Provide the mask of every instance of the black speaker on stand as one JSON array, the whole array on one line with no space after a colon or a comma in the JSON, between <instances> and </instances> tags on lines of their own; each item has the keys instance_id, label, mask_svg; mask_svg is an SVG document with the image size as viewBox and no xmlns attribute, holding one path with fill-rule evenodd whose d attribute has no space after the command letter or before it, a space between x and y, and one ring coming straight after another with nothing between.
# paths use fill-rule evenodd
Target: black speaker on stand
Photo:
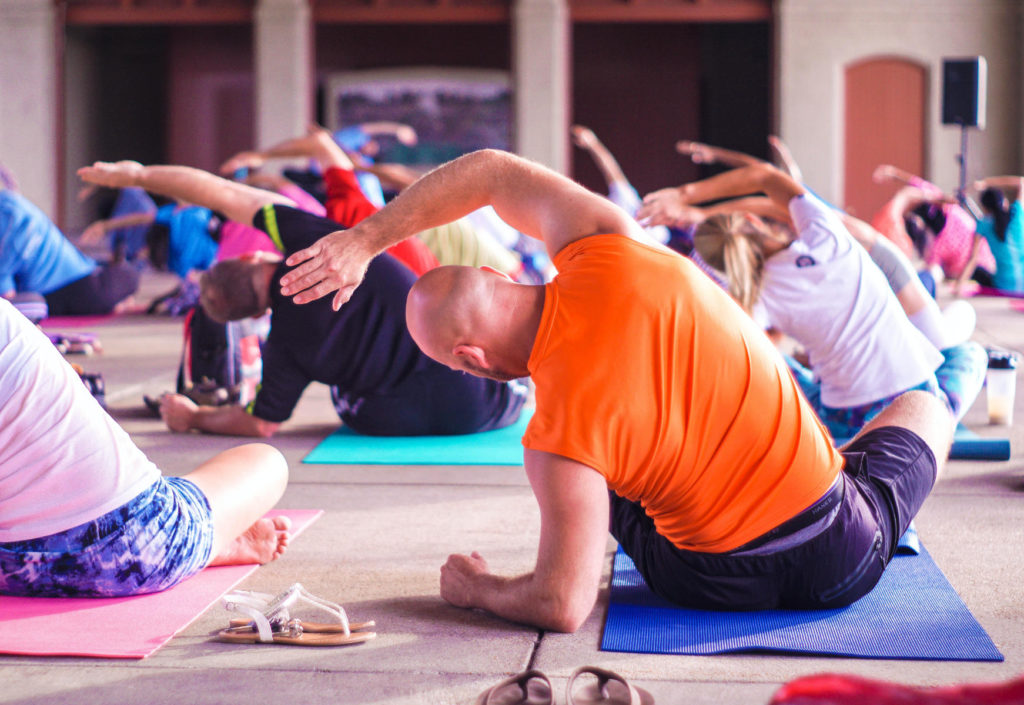
<instances>
[{"instance_id":1,"label":"black speaker on stand","mask_svg":"<svg viewBox=\"0 0 1024 705\"><path fill-rule=\"evenodd\" d=\"M963 203L965 199L967 151L967 128L972 127L984 129L986 113L986 100L987 66L984 57L976 57L943 59L942 124L947 125L959 125L961 129L961 142L960 153L957 157L959 165L959 180L958 198Z\"/></svg>"}]
</instances>

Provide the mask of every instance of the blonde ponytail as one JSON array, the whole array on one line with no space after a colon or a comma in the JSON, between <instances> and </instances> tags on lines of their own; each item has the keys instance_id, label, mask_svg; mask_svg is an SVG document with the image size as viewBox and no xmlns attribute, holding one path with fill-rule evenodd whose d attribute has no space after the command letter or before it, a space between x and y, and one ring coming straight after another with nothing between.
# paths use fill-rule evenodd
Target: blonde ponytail
<instances>
[{"instance_id":1,"label":"blonde ponytail","mask_svg":"<svg viewBox=\"0 0 1024 705\"><path fill-rule=\"evenodd\" d=\"M760 296L763 283L764 255L760 243L764 235L740 213L728 213L711 216L698 227L694 236L694 248L708 264L725 275L731 295L749 314Z\"/></svg>"}]
</instances>

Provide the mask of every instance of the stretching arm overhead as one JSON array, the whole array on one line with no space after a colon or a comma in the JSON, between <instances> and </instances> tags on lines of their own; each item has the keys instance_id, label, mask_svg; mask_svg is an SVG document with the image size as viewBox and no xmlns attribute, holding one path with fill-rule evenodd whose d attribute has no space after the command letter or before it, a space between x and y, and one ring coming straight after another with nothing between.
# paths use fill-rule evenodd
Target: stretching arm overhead
<instances>
[{"instance_id":1,"label":"stretching arm overhead","mask_svg":"<svg viewBox=\"0 0 1024 705\"><path fill-rule=\"evenodd\" d=\"M117 163L97 162L90 166L80 168L77 173L86 182L113 187L138 186L151 192L199 205L224 214L228 219L241 223L251 224L254 216L266 204L295 205L290 199L272 192L227 180L201 170L184 166L145 166L135 161L122 161Z\"/></svg>"},{"instance_id":2,"label":"stretching arm overhead","mask_svg":"<svg viewBox=\"0 0 1024 705\"><path fill-rule=\"evenodd\" d=\"M681 154L690 156L692 161L699 164L710 164L719 163L734 168L763 163L761 159L745 153L714 146L699 142L682 140L676 143L676 150Z\"/></svg>"},{"instance_id":3,"label":"stretching arm overhead","mask_svg":"<svg viewBox=\"0 0 1024 705\"><path fill-rule=\"evenodd\" d=\"M590 154L602 177L608 186L614 183L629 183L617 160L591 129L581 125L574 125L569 129L573 141L576 145Z\"/></svg>"},{"instance_id":4,"label":"stretching arm overhead","mask_svg":"<svg viewBox=\"0 0 1024 705\"><path fill-rule=\"evenodd\" d=\"M143 225L148 225L154 222L156 213L131 213L121 216L95 221L84 229L80 238L80 242L86 244L97 243L110 231Z\"/></svg>"},{"instance_id":5,"label":"stretching arm overhead","mask_svg":"<svg viewBox=\"0 0 1024 705\"><path fill-rule=\"evenodd\" d=\"M247 150L234 155L222 164L219 170L222 174L230 174L240 168L258 168L270 159L299 157L315 159L322 168L337 167L349 170L354 168L353 162L325 128L313 124L308 127L306 134L285 140L263 150Z\"/></svg>"},{"instance_id":6,"label":"stretching arm overhead","mask_svg":"<svg viewBox=\"0 0 1024 705\"><path fill-rule=\"evenodd\" d=\"M423 230L453 221L483 206L491 205L502 219L515 229L544 241L549 252L554 254L575 240L598 233L618 233L646 240L643 230L623 211L602 197L545 167L512 154L496 150L481 150L461 157L430 172L409 187L379 212L344 233L329 234L310 247L293 254L285 263L296 268L282 278L282 291L299 303L313 301L337 290L333 304L336 310L349 298L362 279L370 260L387 247Z\"/></svg>"},{"instance_id":7,"label":"stretching arm overhead","mask_svg":"<svg viewBox=\"0 0 1024 705\"><path fill-rule=\"evenodd\" d=\"M805 190L799 183L775 167L764 162L725 172L704 180L659 190L645 196L643 204L637 215L639 219L650 217L654 223L675 223L685 207L710 201L762 193L766 195L773 205L788 212L789 201L793 198L804 194Z\"/></svg>"},{"instance_id":8,"label":"stretching arm overhead","mask_svg":"<svg viewBox=\"0 0 1024 705\"><path fill-rule=\"evenodd\" d=\"M795 180L801 183L804 182L801 169L796 161L787 145L783 142L781 138L775 135L769 135L768 140L769 144L773 151L780 168Z\"/></svg>"},{"instance_id":9,"label":"stretching arm overhead","mask_svg":"<svg viewBox=\"0 0 1024 705\"><path fill-rule=\"evenodd\" d=\"M988 188L1008 189L1012 189L1016 190L1015 200L1024 200L1024 176L994 176L981 179L973 182L972 186L975 191L982 191Z\"/></svg>"}]
</instances>

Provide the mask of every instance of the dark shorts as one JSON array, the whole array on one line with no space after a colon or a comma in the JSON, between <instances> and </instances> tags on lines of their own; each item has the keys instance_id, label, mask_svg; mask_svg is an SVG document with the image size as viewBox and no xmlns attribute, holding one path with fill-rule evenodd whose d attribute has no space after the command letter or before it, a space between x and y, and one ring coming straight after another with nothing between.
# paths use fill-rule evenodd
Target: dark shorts
<instances>
[{"instance_id":1,"label":"dark shorts","mask_svg":"<svg viewBox=\"0 0 1024 705\"><path fill-rule=\"evenodd\" d=\"M195 484L185 478L161 477L153 485L125 504L93 520L59 533L24 541L0 543L0 594L45 597L116 597L150 593L169 588L203 569L209 561L213 543L212 513L207 498Z\"/></svg>"},{"instance_id":2,"label":"dark shorts","mask_svg":"<svg viewBox=\"0 0 1024 705\"><path fill-rule=\"evenodd\" d=\"M825 609L847 606L872 590L894 553L899 540L936 482L937 464L931 449L916 434L899 427L882 427L863 435L844 450L845 465L832 496L837 499L820 531L796 544L771 551L772 545L785 544L786 532L766 543L756 540L734 551L718 554L694 552L680 549L655 531L653 523L640 505L611 494L611 531L633 561L651 589L662 597L683 607L718 610Z\"/></svg>"},{"instance_id":3,"label":"dark shorts","mask_svg":"<svg viewBox=\"0 0 1024 705\"><path fill-rule=\"evenodd\" d=\"M136 267L124 262L119 263L109 263L99 266L90 274L63 287L45 295L50 316L69 315L98 315L110 313L118 303L138 291L140 273Z\"/></svg>"},{"instance_id":4,"label":"dark shorts","mask_svg":"<svg viewBox=\"0 0 1024 705\"><path fill-rule=\"evenodd\" d=\"M400 385L386 394L359 396L341 393L336 387L331 388L332 400L343 423L357 433L384 436L454 435L498 429L512 424L517 420L527 396L527 387L519 382L500 382L450 370L439 364L433 363L409 377Z\"/></svg>"}]
</instances>

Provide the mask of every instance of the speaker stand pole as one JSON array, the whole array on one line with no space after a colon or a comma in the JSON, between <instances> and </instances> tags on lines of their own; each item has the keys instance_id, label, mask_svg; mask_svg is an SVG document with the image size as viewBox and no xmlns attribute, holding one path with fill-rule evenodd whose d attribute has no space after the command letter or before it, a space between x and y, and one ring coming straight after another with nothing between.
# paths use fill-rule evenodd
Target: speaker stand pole
<instances>
[{"instance_id":1,"label":"speaker stand pole","mask_svg":"<svg viewBox=\"0 0 1024 705\"><path fill-rule=\"evenodd\" d=\"M961 201L964 197L966 192L967 141L967 126L962 121L960 124L961 129L960 152L957 156L959 167L959 184L958 195Z\"/></svg>"}]
</instances>

